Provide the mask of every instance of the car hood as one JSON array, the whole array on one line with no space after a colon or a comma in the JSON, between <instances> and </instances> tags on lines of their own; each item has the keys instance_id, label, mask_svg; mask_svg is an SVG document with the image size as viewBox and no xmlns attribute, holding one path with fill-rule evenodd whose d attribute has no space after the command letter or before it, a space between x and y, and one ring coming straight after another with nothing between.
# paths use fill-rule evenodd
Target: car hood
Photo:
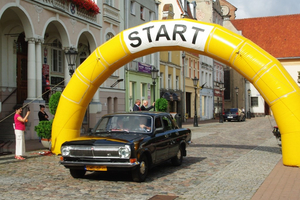
<instances>
[{"instance_id":1,"label":"car hood","mask_svg":"<svg viewBox=\"0 0 300 200\"><path fill-rule=\"evenodd\" d=\"M124 144L128 143L132 143L132 142L144 139L146 136L142 134L130 134L126 133L122 134L118 133L118 134L111 133L109 134L103 134L103 136L84 136L76 138L71 141L68 141L63 144L72 145L70 144L77 145L89 145L113 144L122 143Z\"/></svg>"}]
</instances>

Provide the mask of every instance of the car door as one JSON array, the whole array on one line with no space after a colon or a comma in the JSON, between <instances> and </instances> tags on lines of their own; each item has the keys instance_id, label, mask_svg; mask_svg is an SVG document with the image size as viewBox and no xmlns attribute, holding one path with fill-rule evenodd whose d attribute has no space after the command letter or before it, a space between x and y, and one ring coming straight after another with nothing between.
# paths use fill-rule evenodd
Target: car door
<instances>
[{"instance_id":1,"label":"car door","mask_svg":"<svg viewBox=\"0 0 300 200\"><path fill-rule=\"evenodd\" d=\"M155 157L153 160L154 163L158 163L168 158L168 150L169 146L168 133L165 128L163 124L163 121L161 116L158 116L154 119L155 133L154 137L153 142L154 140L153 144L155 148Z\"/></svg>"},{"instance_id":2,"label":"car door","mask_svg":"<svg viewBox=\"0 0 300 200\"><path fill-rule=\"evenodd\" d=\"M173 123L173 119L172 116L166 116L164 117L168 122L168 132L169 130L168 139L168 148L169 146L168 154L168 158L170 158L174 157L177 153L179 149L179 145L181 140L181 135L179 129L178 130L175 123Z\"/></svg>"}]
</instances>

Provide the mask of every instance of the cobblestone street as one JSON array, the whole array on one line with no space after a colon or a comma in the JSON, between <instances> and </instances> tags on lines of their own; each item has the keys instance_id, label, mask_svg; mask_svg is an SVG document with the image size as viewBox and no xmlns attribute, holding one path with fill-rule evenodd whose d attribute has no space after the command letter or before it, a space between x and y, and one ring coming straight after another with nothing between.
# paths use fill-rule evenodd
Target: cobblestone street
<instances>
[{"instance_id":1,"label":"cobblestone street","mask_svg":"<svg viewBox=\"0 0 300 200\"><path fill-rule=\"evenodd\" d=\"M147 200L156 195L164 195L177 196L177 199L250 199L281 158L281 150L272 132L272 127L276 124L273 117L259 117L248 119L244 122L231 122L199 124L199 128L192 125L183 125L192 129L192 143L187 150L188 155L184 159L183 164L178 167L173 167L169 161L152 169L145 183L132 182L130 173L88 173L84 179L75 179L71 177L68 170L59 164L59 156L40 156L38 151L27 152L27 159L23 161L14 160L14 155L0 156L0 199L116 199L142 199Z\"/></svg>"}]
</instances>

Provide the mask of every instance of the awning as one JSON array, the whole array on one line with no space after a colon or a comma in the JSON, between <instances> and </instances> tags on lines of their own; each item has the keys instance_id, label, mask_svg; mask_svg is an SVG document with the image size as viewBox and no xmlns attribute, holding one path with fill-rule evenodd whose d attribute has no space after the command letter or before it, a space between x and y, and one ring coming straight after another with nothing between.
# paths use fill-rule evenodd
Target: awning
<instances>
[{"instance_id":1,"label":"awning","mask_svg":"<svg viewBox=\"0 0 300 200\"><path fill-rule=\"evenodd\" d=\"M180 97L175 93L173 93L165 92L162 97L169 101L180 101Z\"/></svg>"}]
</instances>

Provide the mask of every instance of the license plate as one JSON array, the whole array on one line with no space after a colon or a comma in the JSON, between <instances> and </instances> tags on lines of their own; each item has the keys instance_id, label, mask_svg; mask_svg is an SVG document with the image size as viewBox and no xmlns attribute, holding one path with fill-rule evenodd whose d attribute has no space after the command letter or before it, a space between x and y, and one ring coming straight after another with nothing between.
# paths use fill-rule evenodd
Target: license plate
<instances>
[{"instance_id":1,"label":"license plate","mask_svg":"<svg viewBox=\"0 0 300 200\"><path fill-rule=\"evenodd\" d=\"M101 166L87 165L86 168L87 171L107 171L107 167L105 166Z\"/></svg>"},{"instance_id":2,"label":"license plate","mask_svg":"<svg viewBox=\"0 0 300 200\"><path fill-rule=\"evenodd\" d=\"M228 116L228 118L234 118L232 116Z\"/></svg>"}]
</instances>

